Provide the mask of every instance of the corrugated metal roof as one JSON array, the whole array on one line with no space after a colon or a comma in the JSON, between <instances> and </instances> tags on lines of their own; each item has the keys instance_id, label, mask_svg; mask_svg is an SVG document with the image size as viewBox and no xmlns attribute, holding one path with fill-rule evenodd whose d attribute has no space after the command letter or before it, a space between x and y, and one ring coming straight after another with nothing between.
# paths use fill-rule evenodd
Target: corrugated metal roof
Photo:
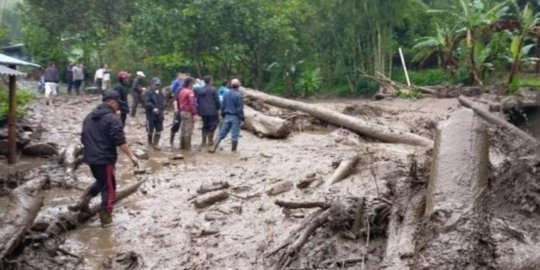
<instances>
[{"instance_id":1,"label":"corrugated metal roof","mask_svg":"<svg viewBox=\"0 0 540 270\"><path fill-rule=\"evenodd\" d=\"M4 54L0 54L0 64L9 65L24 65L29 66L40 67L39 65L32 63L24 61L18 59Z\"/></svg>"},{"instance_id":2,"label":"corrugated metal roof","mask_svg":"<svg viewBox=\"0 0 540 270\"><path fill-rule=\"evenodd\" d=\"M11 75L20 76L26 76L26 74L17 70L12 69L3 65L0 65L0 75L4 75L13 76Z\"/></svg>"}]
</instances>

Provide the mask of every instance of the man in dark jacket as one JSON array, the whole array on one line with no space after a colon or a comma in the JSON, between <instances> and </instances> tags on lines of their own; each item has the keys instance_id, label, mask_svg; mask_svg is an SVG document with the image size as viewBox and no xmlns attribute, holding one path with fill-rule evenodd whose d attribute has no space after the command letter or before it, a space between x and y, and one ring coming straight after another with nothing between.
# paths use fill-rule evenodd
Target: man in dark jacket
<instances>
[{"instance_id":1,"label":"man in dark jacket","mask_svg":"<svg viewBox=\"0 0 540 270\"><path fill-rule=\"evenodd\" d=\"M126 121L127 115L129 112L129 105L127 97L127 86L131 75L128 72L124 71L118 71L117 76L118 84L115 86L114 91L118 92L120 105L121 119L122 125L124 126Z\"/></svg>"},{"instance_id":2,"label":"man in dark jacket","mask_svg":"<svg viewBox=\"0 0 540 270\"><path fill-rule=\"evenodd\" d=\"M145 76L145 74L141 71L137 71L136 76L133 82L132 89L132 93L133 103L131 111L131 117L135 117L138 105L144 103L143 98L142 100L143 92L142 81Z\"/></svg>"},{"instance_id":3,"label":"man in dark jacket","mask_svg":"<svg viewBox=\"0 0 540 270\"><path fill-rule=\"evenodd\" d=\"M196 90L196 98L198 106L197 105L198 112L203 122L202 133L202 147L206 146L207 138L209 144L213 146L214 133L218 123L218 113L220 109L220 103L219 96L216 91L212 84L213 80L211 76L207 75L203 79L205 83L205 86Z\"/></svg>"},{"instance_id":4,"label":"man in dark jacket","mask_svg":"<svg viewBox=\"0 0 540 270\"><path fill-rule=\"evenodd\" d=\"M102 225L106 225L112 223L112 217L111 215L115 198L116 182L114 173L114 169L117 158L117 146L131 159L136 167L138 164L138 160L132 152L126 141L122 123L116 114L119 108L119 96L117 92L108 90L103 93L103 103L93 110L84 120L81 136L81 141L84 147L84 162L88 164L94 177L97 181L84 192L79 203L68 208L73 211L89 212L88 206L91 199L101 193L102 207L99 213L100 220Z\"/></svg>"},{"instance_id":5,"label":"man in dark jacket","mask_svg":"<svg viewBox=\"0 0 540 270\"><path fill-rule=\"evenodd\" d=\"M223 118L224 118L219 135L219 137L210 153L214 153L217 149L220 143L227 135L231 130L232 150L236 152L240 135L240 130L243 120L244 122L243 98L239 90L240 85L240 81L237 79L233 79L231 82L232 89L224 96L223 102L221 110Z\"/></svg>"},{"instance_id":6,"label":"man in dark jacket","mask_svg":"<svg viewBox=\"0 0 540 270\"><path fill-rule=\"evenodd\" d=\"M52 103L52 99L51 95L56 97L57 93L58 81L59 81L58 74L56 66L54 62L50 62L44 73L45 91L46 100L46 104L49 105Z\"/></svg>"},{"instance_id":7,"label":"man in dark jacket","mask_svg":"<svg viewBox=\"0 0 540 270\"><path fill-rule=\"evenodd\" d=\"M144 103L145 107L146 115L146 126L148 134L148 144L153 146L154 149L158 151L160 150L159 146L159 142L161 135L161 131L163 131L163 125L165 105L165 100L163 95L160 89L161 82L159 78L155 77L151 81L150 90L145 93Z\"/></svg>"}]
</instances>

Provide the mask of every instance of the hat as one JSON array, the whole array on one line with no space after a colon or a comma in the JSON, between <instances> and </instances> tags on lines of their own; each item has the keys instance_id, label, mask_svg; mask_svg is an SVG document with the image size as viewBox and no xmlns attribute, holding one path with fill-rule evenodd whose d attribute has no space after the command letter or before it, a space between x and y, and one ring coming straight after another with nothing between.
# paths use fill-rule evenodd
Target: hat
<instances>
[{"instance_id":1,"label":"hat","mask_svg":"<svg viewBox=\"0 0 540 270\"><path fill-rule=\"evenodd\" d=\"M160 85L161 83L161 82L160 78L156 77L153 77L151 80L151 84L154 85Z\"/></svg>"},{"instance_id":2,"label":"hat","mask_svg":"<svg viewBox=\"0 0 540 270\"><path fill-rule=\"evenodd\" d=\"M129 79L131 75L132 74L127 73L129 72L123 71L119 71L117 74L117 79L120 80Z\"/></svg>"},{"instance_id":3,"label":"hat","mask_svg":"<svg viewBox=\"0 0 540 270\"><path fill-rule=\"evenodd\" d=\"M231 80L231 86L233 87L237 87L241 86L241 84L239 80L240 79L235 79L237 78Z\"/></svg>"},{"instance_id":4,"label":"hat","mask_svg":"<svg viewBox=\"0 0 540 270\"><path fill-rule=\"evenodd\" d=\"M104 102L108 100L115 99L115 100L119 100L119 94L115 91L111 90L107 90L103 92L102 97L102 101L104 101Z\"/></svg>"},{"instance_id":5,"label":"hat","mask_svg":"<svg viewBox=\"0 0 540 270\"><path fill-rule=\"evenodd\" d=\"M137 71L136 74L138 76L145 77L145 74L141 71Z\"/></svg>"}]
</instances>

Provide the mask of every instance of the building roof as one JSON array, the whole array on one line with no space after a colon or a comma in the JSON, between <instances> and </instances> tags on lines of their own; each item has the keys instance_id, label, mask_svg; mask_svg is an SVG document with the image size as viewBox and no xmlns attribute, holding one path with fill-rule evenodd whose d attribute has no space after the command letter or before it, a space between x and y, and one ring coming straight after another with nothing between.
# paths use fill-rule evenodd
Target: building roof
<instances>
[{"instance_id":1,"label":"building roof","mask_svg":"<svg viewBox=\"0 0 540 270\"><path fill-rule=\"evenodd\" d=\"M39 65L21 60L18 59L4 54L0 54L0 64L5 65L22 65L29 66L40 67Z\"/></svg>"},{"instance_id":2,"label":"building roof","mask_svg":"<svg viewBox=\"0 0 540 270\"><path fill-rule=\"evenodd\" d=\"M4 75L11 76L26 76L26 73L21 72L17 70L15 70L3 65L0 65L0 76Z\"/></svg>"}]
</instances>

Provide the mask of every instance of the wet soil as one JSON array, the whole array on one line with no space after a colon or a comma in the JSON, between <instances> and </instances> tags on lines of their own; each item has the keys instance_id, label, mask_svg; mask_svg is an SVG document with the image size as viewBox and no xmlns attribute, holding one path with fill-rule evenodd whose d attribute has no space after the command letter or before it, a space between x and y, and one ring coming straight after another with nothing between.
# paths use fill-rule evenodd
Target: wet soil
<instances>
[{"instance_id":1,"label":"wet soil","mask_svg":"<svg viewBox=\"0 0 540 270\"><path fill-rule=\"evenodd\" d=\"M276 262L276 256L265 256L282 244L305 218L317 210L283 210L274 204L274 200L304 201L380 197L391 198L399 194L395 189L411 179L411 168L415 162L411 157L426 155L425 149L405 145L380 143L332 126L320 126L314 131L294 132L285 140L261 139L243 130L238 152L231 153L229 139L224 140L218 153L210 154L200 146L200 122L193 137L194 149L188 152L178 150L179 140L177 135L173 148L168 145L169 128L172 123L172 113L165 114L165 130L161 141L162 151L156 152L146 146L145 120L141 109L135 118L128 117L126 129L129 145L147 151L150 159L140 161L148 173L135 176L132 164L122 153L116 168L117 185L119 189L140 179L148 179L138 192L115 206L112 227L101 228L97 217L76 230L63 234L59 242L62 248L81 257L82 261L36 260L34 266L41 268L72 269L109 269L102 263L122 252L133 252L139 255L140 269L270 269ZM317 230L290 265L294 269L332 269L377 269L382 268L386 245L386 228L380 227L381 231L364 231L357 237L350 237L330 222ZM377 101L336 99L308 101L381 124L403 129L431 138L436 124L459 106L456 99L388 100ZM79 142L82 119L100 102L96 95L60 96L53 106L45 106L43 100L32 104L33 113L43 115L43 139L63 147ZM67 177L50 164L53 160L24 158L16 167L5 166L5 161L0 161L0 171L5 174L42 166L50 166L51 178L59 178L69 182L72 187L84 188L93 182L89 169L84 163L76 172L76 180ZM38 220L58 213L77 200L81 192L78 188L52 187L45 191L45 204ZM209 185L216 182L229 182L228 198L203 209L196 208L192 203L201 185ZM360 155L359 164L349 177L329 188L321 183L333 173L335 163L354 152ZM274 196L265 193L272 187L286 181L297 183L307 177L318 178L307 188L294 188ZM502 260L510 261L515 258L503 253L513 249L514 238L498 238ZM530 251L539 246L538 235L527 235L526 255L538 260ZM417 170L423 171L419 184L419 193L423 191L429 164L423 161ZM523 224L514 224L519 232L539 228L532 218L526 229ZM22 256L32 260L30 255L44 248L25 249ZM492 157L507 160L502 150ZM178 153L184 154L184 160L171 160ZM3 210L5 197L0 197L0 217ZM23 265L22 269L33 269Z\"/></svg>"}]
</instances>

